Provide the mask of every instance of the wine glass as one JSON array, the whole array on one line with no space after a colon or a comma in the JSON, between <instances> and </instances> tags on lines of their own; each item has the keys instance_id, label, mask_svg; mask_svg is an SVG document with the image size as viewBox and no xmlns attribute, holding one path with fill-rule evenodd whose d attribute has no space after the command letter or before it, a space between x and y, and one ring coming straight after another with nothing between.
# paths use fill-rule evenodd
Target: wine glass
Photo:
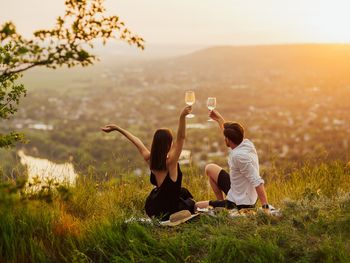
<instances>
[{"instance_id":1,"label":"wine glass","mask_svg":"<svg viewBox=\"0 0 350 263\"><path fill-rule=\"evenodd\" d=\"M185 96L185 102L188 106L192 106L195 102L195 92L193 91L186 91ZM186 116L188 118L193 118L195 115L191 113Z\"/></svg>"},{"instance_id":2,"label":"wine glass","mask_svg":"<svg viewBox=\"0 0 350 263\"><path fill-rule=\"evenodd\" d=\"M210 111L214 110L216 106L216 98L214 97L209 97L207 101L207 106ZM209 118L208 121L213 121L213 120Z\"/></svg>"}]
</instances>

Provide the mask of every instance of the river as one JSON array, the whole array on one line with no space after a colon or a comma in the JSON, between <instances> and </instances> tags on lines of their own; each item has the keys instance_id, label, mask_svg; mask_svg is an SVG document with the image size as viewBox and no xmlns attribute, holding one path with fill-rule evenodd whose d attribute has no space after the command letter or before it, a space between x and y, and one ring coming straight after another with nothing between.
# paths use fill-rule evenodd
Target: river
<instances>
[{"instance_id":1,"label":"river","mask_svg":"<svg viewBox=\"0 0 350 263\"><path fill-rule=\"evenodd\" d=\"M23 150L19 150L18 154L20 158L21 164L27 167L28 179L28 184L39 180L41 182L35 185L35 189L40 189L42 185L47 185L47 181L51 180L55 183L64 184L75 185L77 175L72 164L68 163L58 164L46 159L36 158L25 154Z\"/></svg>"}]
</instances>

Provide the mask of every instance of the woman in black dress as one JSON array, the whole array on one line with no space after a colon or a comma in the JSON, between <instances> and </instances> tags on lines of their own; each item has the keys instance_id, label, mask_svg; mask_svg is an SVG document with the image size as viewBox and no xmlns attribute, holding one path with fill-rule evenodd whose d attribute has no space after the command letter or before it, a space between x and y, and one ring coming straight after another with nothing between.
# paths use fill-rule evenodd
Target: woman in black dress
<instances>
[{"instance_id":1,"label":"woman in black dress","mask_svg":"<svg viewBox=\"0 0 350 263\"><path fill-rule=\"evenodd\" d=\"M107 125L101 129L105 132L118 131L136 146L142 156L149 166L151 171L150 180L155 187L148 196L146 201L145 208L147 215L151 217L157 217L163 220L167 220L172 213L185 209L190 210L193 214L194 210L194 202L190 193L187 189L181 187L182 179L182 173L178 162L183 146L185 139L186 117L192 110L192 106L186 106L180 114L179 124L176 141L174 143L172 134L169 129L159 129L155 132L150 152L141 140L127 131L114 124Z\"/></svg>"}]
</instances>

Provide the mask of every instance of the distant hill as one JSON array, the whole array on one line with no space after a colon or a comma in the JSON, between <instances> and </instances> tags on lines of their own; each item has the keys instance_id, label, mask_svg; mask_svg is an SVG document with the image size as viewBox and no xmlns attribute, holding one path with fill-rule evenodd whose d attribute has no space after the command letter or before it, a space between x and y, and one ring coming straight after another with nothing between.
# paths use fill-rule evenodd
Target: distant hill
<instances>
[{"instance_id":1,"label":"distant hill","mask_svg":"<svg viewBox=\"0 0 350 263\"><path fill-rule=\"evenodd\" d=\"M267 78L274 83L279 80L303 82L307 80L311 83L333 83L350 84L350 45L330 44L300 44L298 45L274 45L252 46L220 46L203 49L186 55L166 58L151 57L147 58L140 56L139 60L134 57L119 56L113 53L108 59L105 53L103 58L93 66L85 68L61 69L55 71L43 68L33 70L25 73L24 81L28 89L34 89L38 87L46 87L56 89L66 88L71 89L82 86L83 87L96 86L101 80L101 75L106 74L110 77L114 77L118 72L125 71L125 76L133 78L164 79L169 82L178 83L187 83L195 79L207 84L213 81L234 81L247 83L260 81ZM137 69L137 75L134 74L133 68Z\"/></svg>"},{"instance_id":2,"label":"distant hill","mask_svg":"<svg viewBox=\"0 0 350 263\"><path fill-rule=\"evenodd\" d=\"M183 56L172 59L164 60L158 64L152 63L152 67L156 67L163 72L181 72L196 73L202 76L221 77L230 75L234 77L244 77L251 76L260 77L265 75L297 77L304 76L326 79L334 81L340 79L350 81L350 45L326 44L305 44L303 45L277 45L255 46L221 46L208 48Z\"/></svg>"},{"instance_id":3,"label":"distant hill","mask_svg":"<svg viewBox=\"0 0 350 263\"><path fill-rule=\"evenodd\" d=\"M178 57L175 61L178 63L182 63L192 67L197 67L210 66L214 68L218 66L223 68L234 67L257 68L293 68L302 66L305 67L311 67L317 69L325 68L329 69L333 69L349 70L350 62L350 45L282 45L260 46L243 46L239 47L229 46L222 46L209 48L198 51L185 56Z\"/></svg>"}]
</instances>

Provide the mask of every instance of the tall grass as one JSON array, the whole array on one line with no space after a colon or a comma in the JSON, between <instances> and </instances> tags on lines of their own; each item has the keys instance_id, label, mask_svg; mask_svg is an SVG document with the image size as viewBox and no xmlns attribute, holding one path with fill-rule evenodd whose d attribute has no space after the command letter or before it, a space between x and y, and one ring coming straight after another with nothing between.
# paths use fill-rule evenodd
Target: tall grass
<instances>
[{"instance_id":1,"label":"tall grass","mask_svg":"<svg viewBox=\"0 0 350 263\"><path fill-rule=\"evenodd\" d=\"M256 216L241 218L228 218L225 210L216 217L205 216L173 228L161 227L156 224L126 223L125 219L132 217L145 217L143 209L145 199L151 189L148 176L133 177L97 183L88 177L81 177L75 188L60 186L55 190L46 188L39 194L21 192L24 184L11 182L2 183L0 187L0 262L350 262L350 167L342 163L333 163L316 166L308 165L288 173L274 168L263 172L270 204L283 208L283 217L276 218L260 213ZM201 200L214 198L206 179L196 167L183 168L184 178L184 186L191 190L196 200Z\"/></svg>"}]
</instances>

